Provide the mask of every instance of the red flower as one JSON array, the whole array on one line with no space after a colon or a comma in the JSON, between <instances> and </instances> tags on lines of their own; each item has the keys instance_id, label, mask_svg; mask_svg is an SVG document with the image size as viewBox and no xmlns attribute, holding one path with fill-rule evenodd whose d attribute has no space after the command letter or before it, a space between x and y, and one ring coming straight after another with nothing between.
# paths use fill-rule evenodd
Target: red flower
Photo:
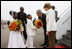
<instances>
[{"instance_id":1,"label":"red flower","mask_svg":"<svg viewBox=\"0 0 72 49\"><path fill-rule=\"evenodd\" d=\"M38 28L42 27L43 25L42 21L40 20L36 20L35 22L35 26Z\"/></svg>"},{"instance_id":2,"label":"red flower","mask_svg":"<svg viewBox=\"0 0 72 49\"><path fill-rule=\"evenodd\" d=\"M10 24L9 25L9 29L13 31L17 28L18 23L15 21L14 21Z\"/></svg>"}]
</instances>

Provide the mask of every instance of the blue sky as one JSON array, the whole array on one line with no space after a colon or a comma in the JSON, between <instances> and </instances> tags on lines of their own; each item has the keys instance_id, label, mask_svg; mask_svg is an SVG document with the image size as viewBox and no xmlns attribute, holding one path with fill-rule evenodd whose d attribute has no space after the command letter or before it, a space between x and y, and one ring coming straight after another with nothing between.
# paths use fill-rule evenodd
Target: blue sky
<instances>
[{"instance_id":1,"label":"blue sky","mask_svg":"<svg viewBox=\"0 0 72 49\"><path fill-rule=\"evenodd\" d=\"M7 20L11 20L13 18L9 15L9 11L12 10L18 12L19 12L19 8L22 6L23 6L25 10L24 9L25 13L30 14L34 17L32 18L37 18L36 11L37 9L41 9L43 13L46 13L44 9L43 8L44 4L47 3L52 3L50 4L55 6L57 11L58 11L58 17L60 17L60 16L63 12L64 11L70 6L71 6L71 1L1 1L1 19Z\"/></svg>"}]
</instances>

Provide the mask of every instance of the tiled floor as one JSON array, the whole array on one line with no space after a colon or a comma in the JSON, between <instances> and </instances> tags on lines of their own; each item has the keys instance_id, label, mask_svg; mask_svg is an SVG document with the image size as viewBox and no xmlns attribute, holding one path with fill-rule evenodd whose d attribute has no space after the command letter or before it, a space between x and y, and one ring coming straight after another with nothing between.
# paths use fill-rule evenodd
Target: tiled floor
<instances>
[{"instance_id":1,"label":"tiled floor","mask_svg":"<svg viewBox=\"0 0 72 49\"><path fill-rule=\"evenodd\" d=\"M4 29L1 28L1 48L7 48L9 36L9 30L7 26L4 26ZM34 47L39 48L43 48L39 45L43 44L43 38L44 40L43 36L44 38L42 27L40 30L39 28L37 32L36 33L35 31L36 35L34 38Z\"/></svg>"}]
</instances>

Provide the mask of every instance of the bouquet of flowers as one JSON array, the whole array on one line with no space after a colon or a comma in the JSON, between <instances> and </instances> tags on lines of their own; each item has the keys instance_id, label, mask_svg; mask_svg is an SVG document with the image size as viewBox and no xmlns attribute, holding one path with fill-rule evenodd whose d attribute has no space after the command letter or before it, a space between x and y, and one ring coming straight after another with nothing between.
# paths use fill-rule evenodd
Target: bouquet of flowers
<instances>
[{"instance_id":1,"label":"bouquet of flowers","mask_svg":"<svg viewBox=\"0 0 72 49\"><path fill-rule=\"evenodd\" d=\"M42 21L39 19L34 22L34 23L36 27L37 28L41 28L43 25Z\"/></svg>"},{"instance_id":2,"label":"bouquet of flowers","mask_svg":"<svg viewBox=\"0 0 72 49\"><path fill-rule=\"evenodd\" d=\"M14 21L9 24L9 29L10 31L14 31L19 30L20 26L20 23L16 20Z\"/></svg>"}]
</instances>

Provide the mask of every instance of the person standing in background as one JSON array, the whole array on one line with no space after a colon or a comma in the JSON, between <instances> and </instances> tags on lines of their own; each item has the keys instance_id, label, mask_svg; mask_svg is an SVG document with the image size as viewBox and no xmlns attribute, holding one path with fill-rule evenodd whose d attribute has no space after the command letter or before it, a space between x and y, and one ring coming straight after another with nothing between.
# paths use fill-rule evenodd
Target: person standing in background
<instances>
[{"instance_id":1,"label":"person standing in background","mask_svg":"<svg viewBox=\"0 0 72 49\"><path fill-rule=\"evenodd\" d=\"M55 18L56 22L59 20L58 13L55 9L55 6L52 6L53 11L54 9L55 14ZM55 39L56 44L57 43L57 39Z\"/></svg>"},{"instance_id":2,"label":"person standing in background","mask_svg":"<svg viewBox=\"0 0 72 49\"><path fill-rule=\"evenodd\" d=\"M46 20L47 25L46 30L47 28L46 34L48 35L49 45L47 48L55 48L55 45L56 33L57 28L55 18L55 13L53 9L52 8L51 4L49 3L45 3L44 7L42 7L46 10L44 11L47 11Z\"/></svg>"},{"instance_id":3,"label":"person standing in background","mask_svg":"<svg viewBox=\"0 0 72 49\"><path fill-rule=\"evenodd\" d=\"M53 11L54 9L55 15L56 22L59 20L58 13L55 9L55 6L52 6Z\"/></svg>"},{"instance_id":4,"label":"person standing in background","mask_svg":"<svg viewBox=\"0 0 72 49\"><path fill-rule=\"evenodd\" d=\"M24 28L23 34L26 41L27 40L27 36L26 29L27 20L27 16L25 12L24 13L24 8L22 7L20 7L20 12L18 12L18 20L21 20Z\"/></svg>"}]
</instances>

